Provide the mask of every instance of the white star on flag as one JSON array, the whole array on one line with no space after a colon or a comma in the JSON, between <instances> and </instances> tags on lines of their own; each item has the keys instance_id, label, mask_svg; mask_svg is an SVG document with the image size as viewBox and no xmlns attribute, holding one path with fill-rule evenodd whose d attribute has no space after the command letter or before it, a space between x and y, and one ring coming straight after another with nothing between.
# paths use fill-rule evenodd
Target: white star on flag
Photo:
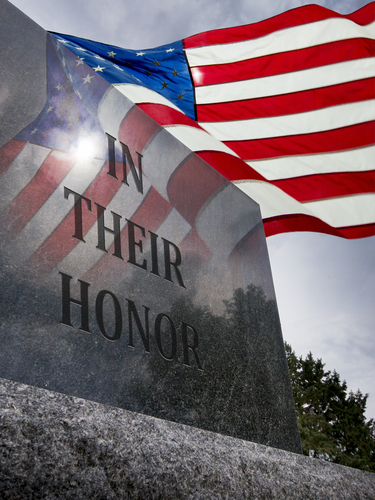
<instances>
[{"instance_id":1,"label":"white star on flag","mask_svg":"<svg viewBox=\"0 0 375 500\"><path fill-rule=\"evenodd\" d=\"M91 84L91 80L95 77L93 76L95 75L91 76L88 74L87 75L84 79L83 77L84 82L84 86L87 83Z\"/></svg>"}]
</instances>

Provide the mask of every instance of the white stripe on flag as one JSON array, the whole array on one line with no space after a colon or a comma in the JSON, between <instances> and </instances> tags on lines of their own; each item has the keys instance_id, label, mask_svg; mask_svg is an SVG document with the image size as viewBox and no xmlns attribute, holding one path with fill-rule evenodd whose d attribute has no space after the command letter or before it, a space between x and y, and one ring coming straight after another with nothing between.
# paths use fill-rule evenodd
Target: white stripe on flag
<instances>
[{"instance_id":1,"label":"white stripe on flag","mask_svg":"<svg viewBox=\"0 0 375 500\"><path fill-rule=\"evenodd\" d=\"M152 90L147 88L140 85L131 84L123 83L118 84L114 84L112 85L135 104L147 103L162 104L166 106L174 109L184 114L181 109L176 106L171 102L158 93Z\"/></svg>"},{"instance_id":2,"label":"white stripe on flag","mask_svg":"<svg viewBox=\"0 0 375 500\"><path fill-rule=\"evenodd\" d=\"M319 218L328 224L334 227L354 226L357 225L375 223L375 193L362 194L325 199L302 204L309 209Z\"/></svg>"},{"instance_id":3,"label":"white stripe on flag","mask_svg":"<svg viewBox=\"0 0 375 500\"><path fill-rule=\"evenodd\" d=\"M226 260L235 247L249 231L259 223L259 215L258 208L254 203L254 210L249 210L249 203L241 203L240 193L234 193L235 188L232 184L228 184L222 189L216 191L209 201L203 205L196 218L196 227L199 235L209 248L213 254L214 258L221 255L221 258ZM212 220L215 220L221 231L217 232L211 230ZM233 200L237 200L235 210L228 210L228 206L233 206Z\"/></svg>"},{"instance_id":4,"label":"white stripe on flag","mask_svg":"<svg viewBox=\"0 0 375 500\"><path fill-rule=\"evenodd\" d=\"M299 71L260 78L199 87L195 89L197 104L210 104L222 102L229 102L278 95L287 94L354 81L363 79L375 76L375 58L363 58Z\"/></svg>"},{"instance_id":5,"label":"white stripe on flag","mask_svg":"<svg viewBox=\"0 0 375 500\"><path fill-rule=\"evenodd\" d=\"M375 168L374 162L375 154L375 145L367 147L344 151L335 152L323 154L311 154L276 158L246 162L264 177L270 181L279 179L283 179L316 174L321 174L343 172L357 172L371 170Z\"/></svg>"},{"instance_id":6,"label":"white stripe on flag","mask_svg":"<svg viewBox=\"0 0 375 500\"><path fill-rule=\"evenodd\" d=\"M162 255L163 251L163 243L161 239L162 237L172 242L178 246L184 240L191 230L191 226L186 220L176 209L172 208L169 212L167 216L162 222L157 229L158 239L159 254ZM146 247L147 251L150 247L150 242L147 242Z\"/></svg>"},{"instance_id":7,"label":"white stripe on flag","mask_svg":"<svg viewBox=\"0 0 375 500\"><path fill-rule=\"evenodd\" d=\"M191 48L185 50L190 67L218 64L226 64L283 52L306 48L317 45L343 40L355 38L375 38L375 22L371 23L366 26L361 26L347 19L332 18L286 29L274 32L268 35L251 40L239 42Z\"/></svg>"},{"instance_id":8,"label":"white stripe on flag","mask_svg":"<svg viewBox=\"0 0 375 500\"><path fill-rule=\"evenodd\" d=\"M300 203L273 185L259 181L253 181L236 181L233 183L261 205L262 219L287 214L303 214L315 216L333 227L341 227L358 225L371 223L375 223L375 194L371 193L338 197L310 202Z\"/></svg>"},{"instance_id":9,"label":"white stripe on flag","mask_svg":"<svg viewBox=\"0 0 375 500\"><path fill-rule=\"evenodd\" d=\"M98 231L97 224L94 224L84 237L85 243L79 242L73 249L59 264L57 268L69 273L73 276L82 275L86 273L103 257L104 252L97 249L98 239ZM139 193L136 189L130 190L122 182L118 191L106 207L105 218L105 225L112 228L111 211L123 216L120 220L120 229L122 231L126 224L126 218L130 219L142 203L151 187L151 185L147 178L143 178L143 182L144 194ZM108 235L106 238L106 247L107 251L113 243L113 237ZM124 213L124 199L126 199L126 213ZM123 248L123 253L127 253L127 249Z\"/></svg>"},{"instance_id":10,"label":"white stripe on flag","mask_svg":"<svg viewBox=\"0 0 375 500\"><path fill-rule=\"evenodd\" d=\"M119 127L129 111L134 107L134 103L130 101L124 96L120 94L118 90L111 86L104 95L99 104L98 111L99 120L103 130L118 140L118 135Z\"/></svg>"},{"instance_id":11,"label":"white stripe on flag","mask_svg":"<svg viewBox=\"0 0 375 500\"><path fill-rule=\"evenodd\" d=\"M77 193L84 193L87 188L99 172L103 165L103 160L99 159L89 159L85 158L77 161L64 180L31 219L25 227L20 231L15 239L7 246L7 251L11 253L13 258L21 261L25 261L33 255L33 254L54 231L73 208L75 199L71 196L69 200L64 198L64 186L74 186ZM51 218L51 214L57 215Z\"/></svg>"},{"instance_id":12,"label":"white stripe on flag","mask_svg":"<svg viewBox=\"0 0 375 500\"><path fill-rule=\"evenodd\" d=\"M27 143L13 161L9 167L0 179L0 189L1 193L0 202L0 210L2 210L22 191L35 175L49 154L51 150L48 148L33 144Z\"/></svg>"},{"instance_id":13,"label":"white stripe on flag","mask_svg":"<svg viewBox=\"0 0 375 500\"><path fill-rule=\"evenodd\" d=\"M142 152L143 156L142 162L144 174L150 179L153 186L164 199L170 201L167 190L169 181L174 172L184 160L188 158L191 152L184 144L177 143L173 136L167 132L164 128L160 128L152 137L145 147Z\"/></svg>"},{"instance_id":14,"label":"white stripe on flag","mask_svg":"<svg viewBox=\"0 0 375 500\"><path fill-rule=\"evenodd\" d=\"M274 185L262 181L252 180L233 181L235 185L260 205L263 219L280 215L289 214L299 214L314 215L309 209L284 192Z\"/></svg>"},{"instance_id":15,"label":"white stripe on flag","mask_svg":"<svg viewBox=\"0 0 375 500\"><path fill-rule=\"evenodd\" d=\"M177 139L188 147L191 151L203 151L207 150L224 152L239 157L236 153L224 144L220 142L217 138L198 128L184 125L166 125L164 128Z\"/></svg>"},{"instance_id":16,"label":"white stripe on flag","mask_svg":"<svg viewBox=\"0 0 375 500\"><path fill-rule=\"evenodd\" d=\"M292 114L281 116L244 120L220 122L206 122L199 124L210 134L222 141L237 140L235 141L287 136L312 133L340 128L357 124L373 120L375 115L375 99L345 104L302 113Z\"/></svg>"}]
</instances>

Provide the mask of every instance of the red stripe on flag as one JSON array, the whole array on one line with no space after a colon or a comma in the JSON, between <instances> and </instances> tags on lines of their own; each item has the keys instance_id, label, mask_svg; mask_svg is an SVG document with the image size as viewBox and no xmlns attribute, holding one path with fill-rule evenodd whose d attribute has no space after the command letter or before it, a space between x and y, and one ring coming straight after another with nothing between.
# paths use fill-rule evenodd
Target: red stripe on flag
<instances>
[{"instance_id":1,"label":"red stripe on flag","mask_svg":"<svg viewBox=\"0 0 375 500\"><path fill-rule=\"evenodd\" d=\"M268 182L266 178L265 178L255 170L240 159L227 153L214 151L200 151L195 154L214 168L230 181L245 179L252 179L261 180Z\"/></svg>"},{"instance_id":2,"label":"red stripe on flag","mask_svg":"<svg viewBox=\"0 0 375 500\"><path fill-rule=\"evenodd\" d=\"M172 207L170 203L161 196L159 192L154 188L151 189L146 198L131 218L132 222L140 225L148 231L155 231L163 221L171 209Z\"/></svg>"},{"instance_id":3,"label":"red stripe on flag","mask_svg":"<svg viewBox=\"0 0 375 500\"><path fill-rule=\"evenodd\" d=\"M266 219L263 220L265 233L266 237L281 233L300 231L307 231L324 233L351 239L371 236L375 235L375 224L369 224L358 226L354 226L338 228L334 228L314 217L303 214L290 214L288 215L278 216Z\"/></svg>"},{"instance_id":4,"label":"red stripe on flag","mask_svg":"<svg viewBox=\"0 0 375 500\"><path fill-rule=\"evenodd\" d=\"M168 106L162 105L164 104L145 103L136 105L154 120L161 125L164 126L176 124L192 126L192 127L201 128L198 123L190 118L186 115Z\"/></svg>"},{"instance_id":5,"label":"red stripe on flag","mask_svg":"<svg viewBox=\"0 0 375 500\"><path fill-rule=\"evenodd\" d=\"M125 117L119 128L119 139L128 146L131 154L135 158L135 153L137 152L141 153L149 140L158 129L160 128L159 125L137 106L134 106ZM135 161L136 166L139 165Z\"/></svg>"},{"instance_id":6,"label":"red stripe on flag","mask_svg":"<svg viewBox=\"0 0 375 500\"><path fill-rule=\"evenodd\" d=\"M30 259L28 264L46 274L50 272L73 250L80 240L73 238L75 230L75 218L74 209L72 208L69 213L61 222L58 227ZM121 185L120 181L108 175L108 163L101 170L99 174L83 195L92 201L92 211L90 212L87 207L85 202L82 202L82 222L83 235L84 237L96 221L96 208L93 202L96 202L103 206L107 205L116 193ZM73 207L74 199L72 195L65 202ZM117 164L117 168L122 168L122 165Z\"/></svg>"},{"instance_id":7,"label":"red stripe on flag","mask_svg":"<svg viewBox=\"0 0 375 500\"><path fill-rule=\"evenodd\" d=\"M182 254L187 254L191 255L195 253L197 254L200 262L208 260L212 257L212 253L208 246L202 239L194 227L188 235L179 246L180 250L181 250Z\"/></svg>"},{"instance_id":8,"label":"red stripe on flag","mask_svg":"<svg viewBox=\"0 0 375 500\"><path fill-rule=\"evenodd\" d=\"M13 200L1 216L6 218L8 222L9 234L9 238L13 238L27 223L34 215L51 195L71 169L76 161L75 157L70 154L57 151L52 151L46 159L34 177L29 183Z\"/></svg>"},{"instance_id":9,"label":"red stripe on flag","mask_svg":"<svg viewBox=\"0 0 375 500\"><path fill-rule=\"evenodd\" d=\"M276 96L265 97L233 102L210 104L197 106L197 118L199 122L206 122L226 121L259 118L277 116L281 116L311 111L332 106L354 102L358 102L374 98L375 77L351 82L294 93Z\"/></svg>"},{"instance_id":10,"label":"red stripe on flag","mask_svg":"<svg viewBox=\"0 0 375 500\"><path fill-rule=\"evenodd\" d=\"M235 276L241 277L245 270L246 264L256 268L262 265L260 256L264 255L267 250L266 242L264 238L264 229L262 223L258 223L238 242L229 255L228 262L233 271ZM245 254L248 259L243 259ZM241 286L240 282L237 286Z\"/></svg>"},{"instance_id":11,"label":"red stripe on flag","mask_svg":"<svg viewBox=\"0 0 375 500\"><path fill-rule=\"evenodd\" d=\"M333 42L302 49L274 54L257 58L240 61L235 63L216 65L211 65L191 68L191 73L196 87L200 86L253 79L293 72L358 59L372 57L375 55L375 41L370 39L358 38Z\"/></svg>"},{"instance_id":12,"label":"red stripe on flag","mask_svg":"<svg viewBox=\"0 0 375 500\"><path fill-rule=\"evenodd\" d=\"M183 44L185 49L203 46L214 45L226 43L233 43L263 37L275 31L283 30L292 27L333 18L341 18L351 20L360 25L365 25L375 20L375 3L372 2L353 13L348 15L342 15L317 5L308 5L296 8L263 21L252 24L236 27L206 32L191 36L183 40Z\"/></svg>"},{"instance_id":13,"label":"red stripe on flag","mask_svg":"<svg viewBox=\"0 0 375 500\"><path fill-rule=\"evenodd\" d=\"M352 195L362 193L368 193L375 192L375 170L362 172L350 172L323 174L319 174L280 180L272 181L272 184L276 186L300 202L310 201L334 197Z\"/></svg>"},{"instance_id":14,"label":"red stripe on flag","mask_svg":"<svg viewBox=\"0 0 375 500\"><path fill-rule=\"evenodd\" d=\"M371 121L360 124L333 130L309 134L280 137L246 141L228 141L224 143L242 158L249 161L253 160L286 156L316 153L322 153L357 148L374 144L375 140L375 122Z\"/></svg>"},{"instance_id":15,"label":"red stripe on flag","mask_svg":"<svg viewBox=\"0 0 375 500\"><path fill-rule=\"evenodd\" d=\"M26 142L22 141L11 140L0 149L0 176L4 174L4 173L9 167L12 162L23 148L26 144Z\"/></svg>"},{"instance_id":16,"label":"red stripe on flag","mask_svg":"<svg viewBox=\"0 0 375 500\"><path fill-rule=\"evenodd\" d=\"M188 222L193 226L198 212L214 192L227 183L227 181L208 165L200 160L197 156L193 155L177 170L173 174L168 183L168 195L171 203Z\"/></svg>"},{"instance_id":17,"label":"red stripe on flag","mask_svg":"<svg viewBox=\"0 0 375 500\"><path fill-rule=\"evenodd\" d=\"M340 228L340 232L342 236L348 239L353 239L374 236L375 234L375 224L366 224L368 225L356 226L355 226Z\"/></svg>"},{"instance_id":18,"label":"red stripe on flag","mask_svg":"<svg viewBox=\"0 0 375 500\"><path fill-rule=\"evenodd\" d=\"M73 208L50 237L38 250L30 260L30 264L36 267L40 267L46 274L56 267L58 263L64 259L73 249L79 242L71 236L74 234L74 212ZM121 187L121 179L123 164L116 161L116 167L119 179L116 179L108 175L108 164L104 165L99 174L84 193L79 193L93 201L92 212L87 211L84 201L83 206L86 215L83 218L83 236L87 233L96 221L96 209L94 202L106 207ZM142 152L144 147L155 132L160 126L142 111L138 107L134 106L126 116L120 126L119 133L119 137L122 142L128 146L133 158L136 158L135 152ZM67 203L73 203L73 197L71 196Z\"/></svg>"}]
</instances>

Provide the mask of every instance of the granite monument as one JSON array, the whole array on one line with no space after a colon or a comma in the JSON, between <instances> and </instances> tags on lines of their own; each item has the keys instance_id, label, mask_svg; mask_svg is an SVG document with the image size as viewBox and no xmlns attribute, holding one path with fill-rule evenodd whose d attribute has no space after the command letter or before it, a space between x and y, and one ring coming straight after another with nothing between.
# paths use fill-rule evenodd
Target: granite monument
<instances>
[{"instance_id":1,"label":"granite monument","mask_svg":"<svg viewBox=\"0 0 375 500\"><path fill-rule=\"evenodd\" d=\"M0 107L0 264L1 268L0 377L15 381L294 452L300 453L300 442L259 206L181 143L61 43L5 0L1 0L0 37L0 66L1 84Z\"/></svg>"}]
</instances>

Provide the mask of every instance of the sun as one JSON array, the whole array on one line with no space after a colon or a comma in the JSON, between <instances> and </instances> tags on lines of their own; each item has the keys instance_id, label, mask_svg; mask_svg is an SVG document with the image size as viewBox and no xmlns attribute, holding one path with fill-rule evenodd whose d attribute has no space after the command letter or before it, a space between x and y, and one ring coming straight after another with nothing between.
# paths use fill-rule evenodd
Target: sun
<instances>
[{"instance_id":1,"label":"sun","mask_svg":"<svg viewBox=\"0 0 375 500\"><path fill-rule=\"evenodd\" d=\"M94 139L89 137L84 137L79 139L76 150L75 151L75 156L79 159L83 159L87 158L94 157L97 149L97 146Z\"/></svg>"}]
</instances>

